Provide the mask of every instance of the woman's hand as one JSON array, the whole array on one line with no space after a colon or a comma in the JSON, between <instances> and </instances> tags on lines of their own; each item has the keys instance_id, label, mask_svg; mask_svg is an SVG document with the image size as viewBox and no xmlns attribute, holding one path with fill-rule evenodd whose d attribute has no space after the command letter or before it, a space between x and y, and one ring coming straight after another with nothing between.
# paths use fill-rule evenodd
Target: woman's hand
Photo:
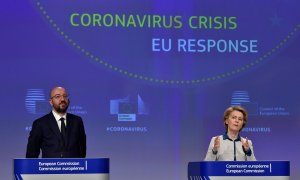
<instances>
[{"instance_id":1,"label":"woman's hand","mask_svg":"<svg viewBox=\"0 0 300 180\"><path fill-rule=\"evenodd\" d=\"M220 146L220 136L216 136L214 140L214 144L213 151L216 152L217 152Z\"/></svg>"},{"instance_id":2,"label":"woman's hand","mask_svg":"<svg viewBox=\"0 0 300 180\"><path fill-rule=\"evenodd\" d=\"M242 138L242 145L247 153L248 150L249 152L250 147L247 136L245 140L245 138Z\"/></svg>"}]
</instances>

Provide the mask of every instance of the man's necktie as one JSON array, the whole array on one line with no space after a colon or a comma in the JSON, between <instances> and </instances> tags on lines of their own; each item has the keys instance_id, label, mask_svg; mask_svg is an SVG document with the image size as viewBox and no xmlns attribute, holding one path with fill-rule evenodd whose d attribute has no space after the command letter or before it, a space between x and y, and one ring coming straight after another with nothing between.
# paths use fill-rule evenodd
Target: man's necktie
<instances>
[{"instance_id":1,"label":"man's necktie","mask_svg":"<svg viewBox=\"0 0 300 180\"><path fill-rule=\"evenodd\" d=\"M66 120L64 118L60 118L61 124L61 134L63 142L63 145L65 148L67 140L66 135L66 126L64 121Z\"/></svg>"}]
</instances>

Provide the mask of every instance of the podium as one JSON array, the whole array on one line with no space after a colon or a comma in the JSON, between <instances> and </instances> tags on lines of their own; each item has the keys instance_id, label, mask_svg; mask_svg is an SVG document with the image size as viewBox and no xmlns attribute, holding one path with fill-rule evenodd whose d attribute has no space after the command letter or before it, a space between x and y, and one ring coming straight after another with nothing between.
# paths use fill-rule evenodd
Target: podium
<instances>
[{"instance_id":1,"label":"podium","mask_svg":"<svg viewBox=\"0 0 300 180\"><path fill-rule=\"evenodd\" d=\"M188 180L247 180L289 180L290 174L290 161L203 161L201 162L190 162L188 165Z\"/></svg>"},{"instance_id":2,"label":"podium","mask_svg":"<svg viewBox=\"0 0 300 180\"><path fill-rule=\"evenodd\" d=\"M29 159L22 158L24 159L14 159L14 174L15 180L54 180L52 179L59 180L83 180L81 179L90 180L109 180L109 158L47 158L41 159L37 158Z\"/></svg>"}]
</instances>

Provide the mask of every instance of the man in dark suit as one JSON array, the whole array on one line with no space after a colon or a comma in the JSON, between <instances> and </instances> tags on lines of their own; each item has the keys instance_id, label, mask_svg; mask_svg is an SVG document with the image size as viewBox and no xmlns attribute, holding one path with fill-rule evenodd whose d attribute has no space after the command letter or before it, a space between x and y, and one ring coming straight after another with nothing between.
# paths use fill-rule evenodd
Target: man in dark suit
<instances>
[{"instance_id":1,"label":"man in dark suit","mask_svg":"<svg viewBox=\"0 0 300 180\"><path fill-rule=\"evenodd\" d=\"M80 117L66 112L70 103L66 89L62 87L56 87L51 90L50 95L50 99L49 101L52 107L52 111L48 114L34 121L32 127L28 140L26 158L38 158L41 150L42 152L42 158L82 158L86 157L86 137L83 122Z\"/></svg>"}]
</instances>

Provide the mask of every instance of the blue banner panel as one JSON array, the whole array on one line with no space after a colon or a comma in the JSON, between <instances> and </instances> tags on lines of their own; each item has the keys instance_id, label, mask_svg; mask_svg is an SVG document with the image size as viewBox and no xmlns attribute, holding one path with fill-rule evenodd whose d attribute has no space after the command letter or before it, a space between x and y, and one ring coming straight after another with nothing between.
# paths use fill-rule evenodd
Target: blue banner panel
<instances>
[{"instance_id":1,"label":"blue banner panel","mask_svg":"<svg viewBox=\"0 0 300 180\"><path fill-rule=\"evenodd\" d=\"M91 159L76 159L70 158L72 159L14 159L14 170L15 174L100 174L98 173L104 174L108 174L109 172L109 159L107 158Z\"/></svg>"},{"instance_id":2,"label":"blue banner panel","mask_svg":"<svg viewBox=\"0 0 300 180\"><path fill-rule=\"evenodd\" d=\"M190 162L188 166L188 176L191 180L195 177L200 177L210 179L207 177L214 176L222 177L225 176L275 176L290 177L290 162L288 161L248 161L244 162L240 161L224 161L214 162L206 161L204 162Z\"/></svg>"}]
</instances>

